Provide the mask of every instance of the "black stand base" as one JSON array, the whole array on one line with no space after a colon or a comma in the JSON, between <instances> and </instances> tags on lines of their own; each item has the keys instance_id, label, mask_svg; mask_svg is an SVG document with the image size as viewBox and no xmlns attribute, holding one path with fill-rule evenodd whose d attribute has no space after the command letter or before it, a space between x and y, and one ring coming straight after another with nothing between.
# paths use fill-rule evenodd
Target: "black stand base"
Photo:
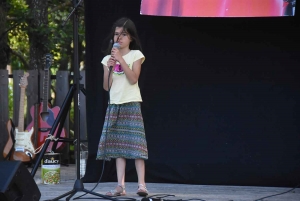
<instances>
[{"instance_id":1,"label":"black stand base","mask_svg":"<svg viewBox=\"0 0 300 201\"><path fill-rule=\"evenodd\" d=\"M99 194L85 189L82 181L80 180L82 179L77 179L75 182L73 190L70 191L62 195L51 200L45 200L48 201L56 201L64 197L69 196L65 199L68 201L78 192L84 192L90 194L107 199L108 200L114 200L114 201L118 200L112 197Z\"/></svg>"}]
</instances>

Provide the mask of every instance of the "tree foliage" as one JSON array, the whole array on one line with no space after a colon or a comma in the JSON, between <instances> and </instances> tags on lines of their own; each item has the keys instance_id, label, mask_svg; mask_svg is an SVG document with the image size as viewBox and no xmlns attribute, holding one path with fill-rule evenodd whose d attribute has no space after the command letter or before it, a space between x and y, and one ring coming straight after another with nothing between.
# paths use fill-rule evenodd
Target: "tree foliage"
<instances>
[{"instance_id":1,"label":"tree foliage","mask_svg":"<svg viewBox=\"0 0 300 201\"><path fill-rule=\"evenodd\" d=\"M74 12L72 12L74 8L73 1L67 0L0 0L0 69L6 69L6 66L9 64L13 70L21 69L25 70L36 69L43 69L44 65L42 65L44 53L52 53L54 60L51 67L52 74L56 74L56 70L66 70L73 71L73 29L73 22ZM84 14L83 3L76 8L78 19L78 31L79 51L79 62L84 62L84 57L85 36L84 33ZM12 103L12 94L10 94L10 103ZM10 113L12 110L12 104L10 104Z\"/></svg>"},{"instance_id":2,"label":"tree foliage","mask_svg":"<svg viewBox=\"0 0 300 201\"><path fill-rule=\"evenodd\" d=\"M73 9L73 5L71 1L67 0L10 0L6 2L7 10L6 22L7 40L11 51L10 64L13 69L30 69L41 68L42 56L46 53L51 53L54 57L54 62L52 68L55 70L72 70L72 57L73 27L72 14L68 20L67 18ZM79 43L80 47L84 47L84 18L82 5L77 8L79 19ZM84 57L84 51L79 51L79 61L83 61ZM79 48L82 50L85 48Z\"/></svg>"}]
</instances>

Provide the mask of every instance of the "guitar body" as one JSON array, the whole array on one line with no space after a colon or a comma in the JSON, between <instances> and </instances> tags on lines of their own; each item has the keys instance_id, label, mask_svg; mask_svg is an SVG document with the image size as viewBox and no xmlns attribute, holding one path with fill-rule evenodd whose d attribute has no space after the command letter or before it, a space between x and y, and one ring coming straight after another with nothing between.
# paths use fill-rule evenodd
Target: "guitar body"
<instances>
[{"instance_id":1,"label":"guitar body","mask_svg":"<svg viewBox=\"0 0 300 201\"><path fill-rule=\"evenodd\" d=\"M13 123L11 119L10 120L9 119L7 123L8 139L4 148L3 153L3 157L5 158L9 155L12 150L13 152L14 140L14 132L15 128Z\"/></svg>"},{"instance_id":2,"label":"guitar body","mask_svg":"<svg viewBox=\"0 0 300 201\"><path fill-rule=\"evenodd\" d=\"M47 104L47 109L48 114L46 119L44 120L41 118L41 111L43 111L44 104L43 101L40 105L38 114L40 114L37 118L38 118L38 126L37 147L40 147L45 141L48 136L56 118L60 110L61 109L57 106L52 108L50 108L48 106ZM62 142L58 142L57 145L56 150L61 150L65 145L66 144ZM30 110L30 113L33 120L36 118L34 114L34 106L32 106ZM49 152L52 150L53 144L52 140L47 148L47 152ZM28 125L26 130L29 130L34 127L34 121L33 121ZM66 137L65 133L65 129L63 128L61 132L60 137ZM58 131L57 131L59 127L58 125L57 128L54 134L51 134L55 136L56 136Z\"/></svg>"},{"instance_id":3,"label":"guitar body","mask_svg":"<svg viewBox=\"0 0 300 201\"><path fill-rule=\"evenodd\" d=\"M29 131L25 130L24 132L24 109L25 89L28 84L27 79L29 75L29 73L24 73L24 76L21 77L20 84L19 84L21 88L20 93L19 117L18 124L19 124L17 128L15 128L13 123L11 119L7 123L7 127L9 135L8 139L3 152L3 156L8 158L10 160L16 160L24 162L30 162L35 158L36 154L35 155L34 136L34 130L32 127Z\"/></svg>"},{"instance_id":4,"label":"guitar body","mask_svg":"<svg viewBox=\"0 0 300 201\"><path fill-rule=\"evenodd\" d=\"M13 152L11 160L19 160L23 162L31 162L31 159L34 159L36 155L35 155L34 136L34 130L33 128L27 132L28 131L19 131L17 127L15 130L15 135L16 143L15 143Z\"/></svg>"},{"instance_id":5,"label":"guitar body","mask_svg":"<svg viewBox=\"0 0 300 201\"><path fill-rule=\"evenodd\" d=\"M35 150L35 147L33 141L34 141L33 128L29 131L19 132L18 128L14 128L12 121L13 120L9 120L7 123L7 127L9 135L7 142L4 148L3 153L4 158L8 156L10 154L9 160L18 160L24 162L31 162L31 160L35 158L36 155L34 154Z\"/></svg>"}]
</instances>

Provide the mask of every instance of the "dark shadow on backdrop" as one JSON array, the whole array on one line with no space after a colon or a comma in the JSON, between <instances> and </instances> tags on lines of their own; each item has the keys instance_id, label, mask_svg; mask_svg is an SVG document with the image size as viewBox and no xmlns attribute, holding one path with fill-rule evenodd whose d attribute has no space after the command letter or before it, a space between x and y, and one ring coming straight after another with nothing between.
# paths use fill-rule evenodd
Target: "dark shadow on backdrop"
<instances>
[{"instance_id":1,"label":"dark shadow on backdrop","mask_svg":"<svg viewBox=\"0 0 300 201\"><path fill-rule=\"evenodd\" d=\"M102 88L102 68L101 61L104 56L101 51L102 43L114 21L123 16L129 17L136 23L141 39L146 60L142 67L142 74L139 82L143 97L142 110L144 117L150 159L146 163L146 182L153 182L229 185L294 186L300 182L300 141L299 126L300 110L299 106L300 98L299 59L300 54L298 38L299 34L299 20L294 17L262 18L187 18L144 16L139 15L140 0L129 0L91 1L85 0L86 36L86 78L89 156L84 182L97 182L102 169L102 161L95 160L98 143L102 129L107 100L106 94ZM107 163L102 181L116 181L114 161ZM127 165L126 181L137 181L133 160Z\"/></svg>"}]
</instances>

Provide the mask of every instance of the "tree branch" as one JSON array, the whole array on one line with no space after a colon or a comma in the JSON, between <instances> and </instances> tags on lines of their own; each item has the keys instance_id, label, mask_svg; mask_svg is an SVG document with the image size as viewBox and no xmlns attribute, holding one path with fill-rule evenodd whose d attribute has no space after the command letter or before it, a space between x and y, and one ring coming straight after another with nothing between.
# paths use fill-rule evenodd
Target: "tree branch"
<instances>
[{"instance_id":1,"label":"tree branch","mask_svg":"<svg viewBox=\"0 0 300 201\"><path fill-rule=\"evenodd\" d=\"M10 16L6 16L6 20L10 21L15 20L19 20L19 18Z\"/></svg>"},{"instance_id":2,"label":"tree branch","mask_svg":"<svg viewBox=\"0 0 300 201\"><path fill-rule=\"evenodd\" d=\"M25 69L29 69L29 66L25 59L22 55L17 52L13 50L11 50L11 53L20 59L21 61L24 65Z\"/></svg>"}]
</instances>

